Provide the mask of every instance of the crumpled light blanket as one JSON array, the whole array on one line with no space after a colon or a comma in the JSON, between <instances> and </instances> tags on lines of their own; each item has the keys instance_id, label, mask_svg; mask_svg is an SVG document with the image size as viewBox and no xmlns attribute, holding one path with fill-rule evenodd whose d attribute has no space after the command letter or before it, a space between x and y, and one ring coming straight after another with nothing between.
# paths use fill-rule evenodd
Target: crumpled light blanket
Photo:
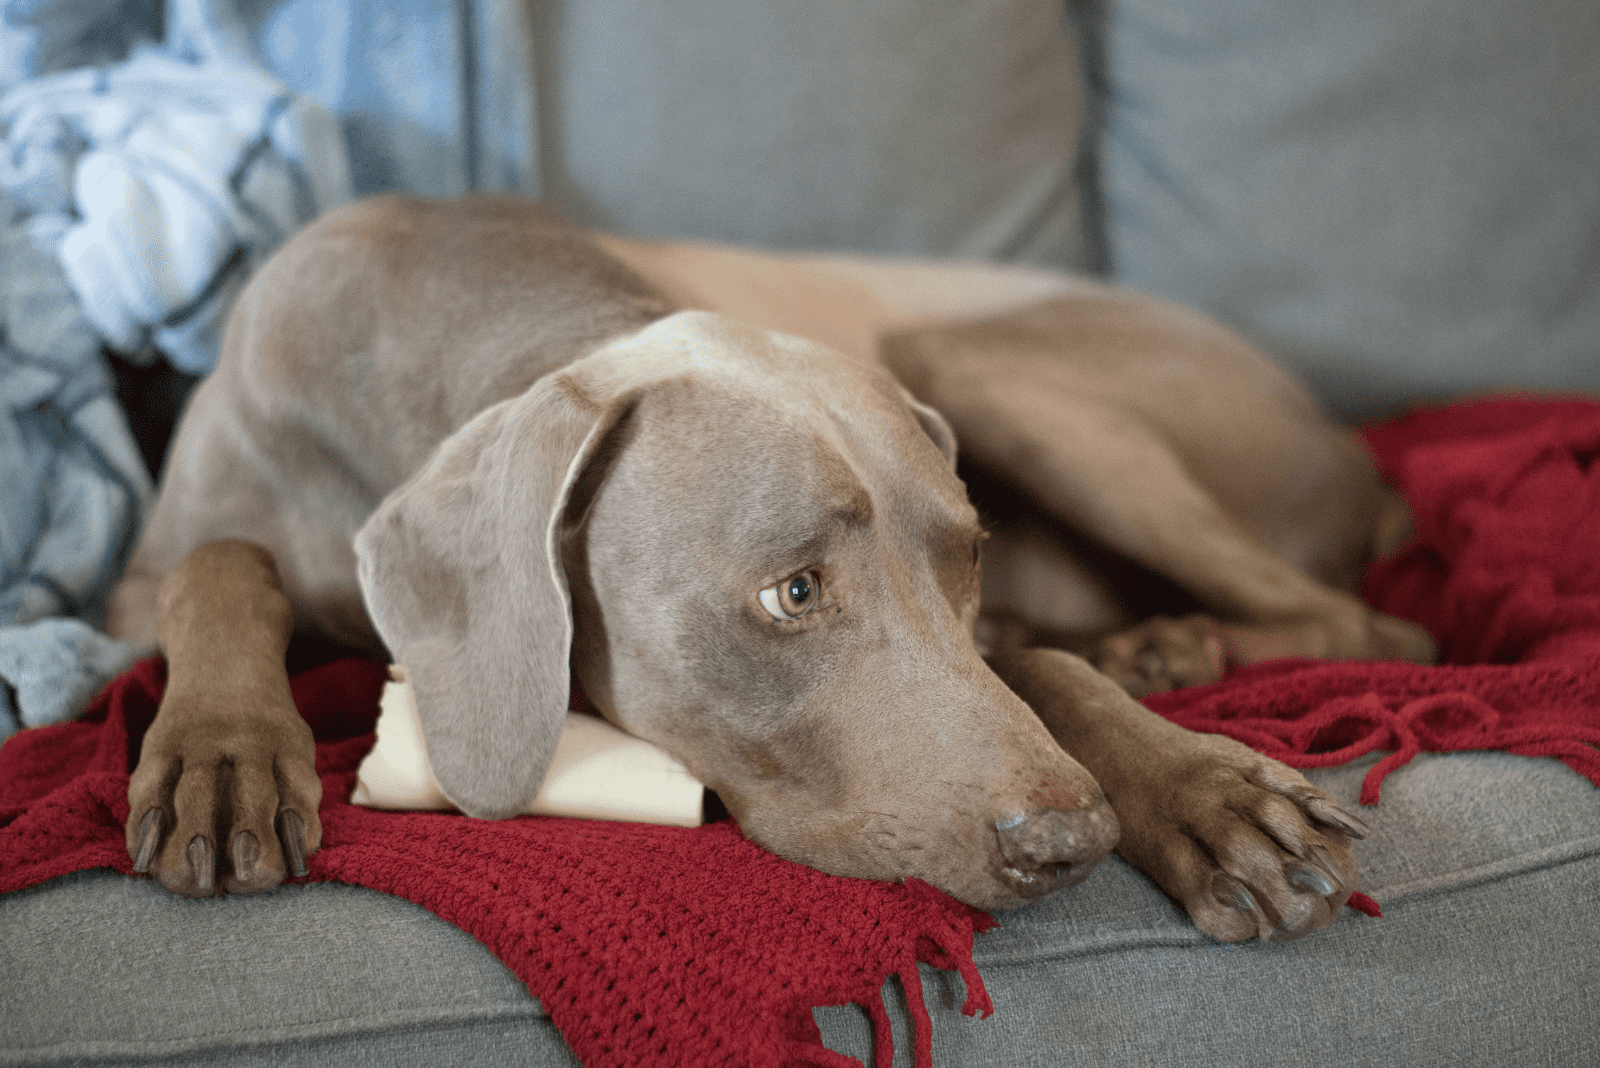
<instances>
[{"instance_id":1,"label":"crumpled light blanket","mask_svg":"<svg viewBox=\"0 0 1600 1068\"><path fill-rule=\"evenodd\" d=\"M0 486L0 738L20 727L58 722L77 714L108 679L131 664L135 651L99 632L105 597L126 563L153 491L115 397L102 345L139 362L162 356L186 372L201 374L214 366L227 313L251 271L300 226L351 197L345 148L336 117L303 93L294 92L256 66L229 27L231 8L222 0L172 0L166 44L141 43L123 62L53 73L23 81L0 96ZM91 4L78 15L116 18Z\"/></svg>"},{"instance_id":2,"label":"crumpled light blanket","mask_svg":"<svg viewBox=\"0 0 1600 1068\"><path fill-rule=\"evenodd\" d=\"M34 226L12 223L14 200L0 188L0 464L0 659L0 738L21 727L58 722L76 715L109 679L132 663L133 650L97 632L107 594L124 566L153 491L148 474L114 394L97 336L81 317L62 271Z\"/></svg>"},{"instance_id":3,"label":"crumpled light blanket","mask_svg":"<svg viewBox=\"0 0 1600 1068\"><path fill-rule=\"evenodd\" d=\"M227 313L249 273L298 228L351 197L348 163L337 118L306 95L291 91L253 63L221 53L191 59L177 49L145 44L118 66L67 71L24 82L0 97L0 128L5 131L0 180L35 231L47 226L55 241L55 252L84 316L110 348L138 359L158 351L183 371L200 374L214 366Z\"/></svg>"}]
</instances>

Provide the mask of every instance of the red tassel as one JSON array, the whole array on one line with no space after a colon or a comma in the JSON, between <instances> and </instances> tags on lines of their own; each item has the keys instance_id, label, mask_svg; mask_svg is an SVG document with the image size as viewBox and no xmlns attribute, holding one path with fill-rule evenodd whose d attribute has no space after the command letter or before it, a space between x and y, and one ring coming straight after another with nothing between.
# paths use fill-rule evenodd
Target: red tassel
<instances>
[{"instance_id":1,"label":"red tassel","mask_svg":"<svg viewBox=\"0 0 1600 1068\"><path fill-rule=\"evenodd\" d=\"M892 1065L894 1048L892 1030L880 987L868 998L863 999L860 1003L867 1012L871 1022L873 1032L874 1064Z\"/></svg>"},{"instance_id":2,"label":"red tassel","mask_svg":"<svg viewBox=\"0 0 1600 1068\"><path fill-rule=\"evenodd\" d=\"M899 972L900 979L906 994L907 1006L913 1021L913 1051L915 1068L933 1068L932 1049L932 1021L925 1002L924 994L916 959L908 959Z\"/></svg>"},{"instance_id":3,"label":"red tassel","mask_svg":"<svg viewBox=\"0 0 1600 1068\"><path fill-rule=\"evenodd\" d=\"M1381 910L1377 902L1367 895L1358 891L1352 893L1346 903L1351 908L1373 918L1382 918Z\"/></svg>"}]
</instances>

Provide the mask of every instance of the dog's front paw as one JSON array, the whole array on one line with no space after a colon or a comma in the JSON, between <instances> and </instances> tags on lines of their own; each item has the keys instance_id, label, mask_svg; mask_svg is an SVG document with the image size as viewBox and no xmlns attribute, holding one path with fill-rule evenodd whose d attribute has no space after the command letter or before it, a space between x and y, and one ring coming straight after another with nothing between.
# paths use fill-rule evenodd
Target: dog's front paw
<instances>
[{"instance_id":1,"label":"dog's front paw","mask_svg":"<svg viewBox=\"0 0 1600 1068\"><path fill-rule=\"evenodd\" d=\"M1183 755L1159 761L1135 788L1125 788L1111 799L1124 832L1117 852L1185 907L1198 927L1218 940L1232 942L1259 936L1265 941L1299 938L1331 922L1356 886L1357 869L1348 848L1350 839L1365 837L1369 828L1293 770L1225 737L1199 734Z\"/></svg>"},{"instance_id":2,"label":"dog's front paw","mask_svg":"<svg viewBox=\"0 0 1600 1068\"><path fill-rule=\"evenodd\" d=\"M136 871L148 872L170 891L187 896L260 892L277 886L288 874L306 875L308 857L320 845L321 827L317 813L322 791L315 769L315 747L310 728L295 710L286 688L236 690L220 687L202 693L169 691L142 745L139 763L130 780L126 841Z\"/></svg>"},{"instance_id":3,"label":"dog's front paw","mask_svg":"<svg viewBox=\"0 0 1600 1068\"><path fill-rule=\"evenodd\" d=\"M1225 647L1220 624L1203 614L1178 618L1158 616L1130 629L1112 635L1102 640L1088 658L1093 665L1136 698L1188 686L1214 682L1221 678L1225 667Z\"/></svg>"}]
</instances>

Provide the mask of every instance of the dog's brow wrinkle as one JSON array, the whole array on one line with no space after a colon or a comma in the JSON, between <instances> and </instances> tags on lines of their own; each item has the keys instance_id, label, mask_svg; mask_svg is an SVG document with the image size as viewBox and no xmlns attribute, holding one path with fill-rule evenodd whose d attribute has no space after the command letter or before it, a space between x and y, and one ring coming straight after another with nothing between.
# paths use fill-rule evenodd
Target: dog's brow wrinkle
<instances>
[{"instance_id":1,"label":"dog's brow wrinkle","mask_svg":"<svg viewBox=\"0 0 1600 1068\"><path fill-rule=\"evenodd\" d=\"M871 497L865 487L858 487L848 498L831 504L822 518L827 525L840 525L861 527L870 524L874 515L874 509Z\"/></svg>"}]
</instances>

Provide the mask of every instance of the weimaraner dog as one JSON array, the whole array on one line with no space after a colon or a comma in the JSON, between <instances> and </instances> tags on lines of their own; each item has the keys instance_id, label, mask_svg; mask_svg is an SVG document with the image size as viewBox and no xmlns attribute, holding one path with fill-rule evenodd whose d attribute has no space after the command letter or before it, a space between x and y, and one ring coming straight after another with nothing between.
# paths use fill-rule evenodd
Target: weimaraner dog
<instances>
[{"instance_id":1,"label":"weimaraner dog","mask_svg":"<svg viewBox=\"0 0 1600 1068\"><path fill-rule=\"evenodd\" d=\"M1217 678L1229 665L1281 655L1431 660L1434 646L1418 627L1370 611L1349 592L1365 562L1405 538L1409 518L1355 442L1264 357L1213 322L1146 297L1042 272L966 264L778 255L613 239L567 225L531 203L498 197L439 203L387 197L339 210L297 236L255 276L230 319L219 367L198 389L180 426L152 521L112 602L113 630L161 646L170 684L131 778L127 843L136 865L181 895L260 891L303 871L321 836L311 734L290 702L284 655L292 636L395 659L409 670L438 783L465 814L508 817L540 785L575 683L610 722L671 752L719 795L751 840L792 859L844 876L925 880L980 908L1014 907L1077 881L1114 846L1220 940L1293 938L1329 923L1356 883L1349 842L1367 829L1294 771L1221 737L1192 734L1155 717L1129 696Z\"/></svg>"}]
</instances>

